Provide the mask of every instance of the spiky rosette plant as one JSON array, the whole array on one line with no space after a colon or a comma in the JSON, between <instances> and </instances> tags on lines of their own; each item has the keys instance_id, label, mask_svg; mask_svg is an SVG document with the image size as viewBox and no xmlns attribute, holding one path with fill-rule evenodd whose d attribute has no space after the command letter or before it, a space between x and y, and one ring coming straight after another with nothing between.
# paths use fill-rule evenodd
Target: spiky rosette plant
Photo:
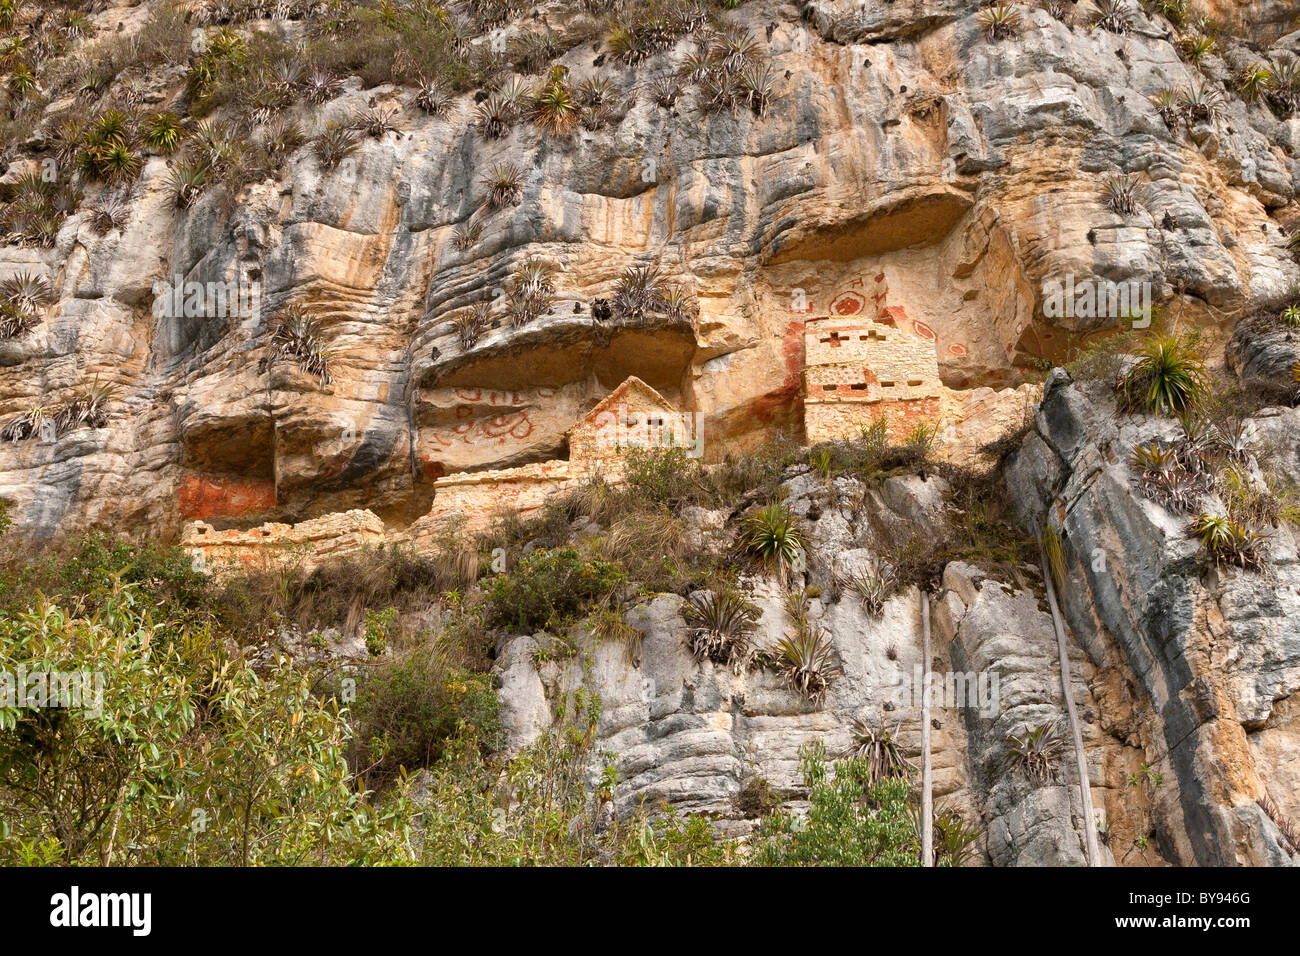
<instances>
[{"instance_id":1,"label":"spiky rosette plant","mask_svg":"<svg viewBox=\"0 0 1300 956\"><path fill-rule=\"evenodd\" d=\"M1264 536L1230 516L1210 513L1200 513L1188 528L1188 535L1197 539L1207 558L1216 565L1231 565L1251 570L1264 571L1266 564L1263 548Z\"/></svg>"},{"instance_id":2,"label":"spiky rosette plant","mask_svg":"<svg viewBox=\"0 0 1300 956\"><path fill-rule=\"evenodd\" d=\"M664 311L665 286L658 268L650 265L628 267L617 281L612 304L627 321L644 321L652 315Z\"/></svg>"},{"instance_id":3,"label":"spiky rosette plant","mask_svg":"<svg viewBox=\"0 0 1300 956\"><path fill-rule=\"evenodd\" d=\"M327 169L334 169L346 158L356 152L361 142L361 136L353 130L331 123L326 126L313 142L313 150L322 168Z\"/></svg>"},{"instance_id":4,"label":"spiky rosette plant","mask_svg":"<svg viewBox=\"0 0 1300 956\"><path fill-rule=\"evenodd\" d=\"M1103 200L1110 209L1121 216L1130 216L1136 214L1141 205L1141 186L1136 177L1131 174L1116 174L1109 177L1103 184Z\"/></svg>"},{"instance_id":5,"label":"spiky rosette plant","mask_svg":"<svg viewBox=\"0 0 1300 956\"><path fill-rule=\"evenodd\" d=\"M101 384L97 376L94 381L78 389L69 403L60 410L56 417L56 428L58 433L74 430L81 427L100 428L105 427L108 421L107 406L116 395L116 387L110 383Z\"/></svg>"},{"instance_id":6,"label":"spiky rosette plant","mask_svg":"<svg viewBox=\"0 0 1300 956\"><path fill-rule=\"evenodd\" d=\"M204 163L185 161L174 164L169 173L167 179L167 188L171 192L175 205L181 208L188 208L196 202L209 185L212 178L210 168Z\"/></svg>"},{"instance_id":7,"label":"spiky rosette plant","mask_svg":"<svg viewBox=\"0 0 1300 956\"><path fill-rule=\"evenodd\" d=\"M1197 31L1193 31L1179 42L1179 48L1186 60L1193 65L1199 67L1206 58L1213 55L1217 52L1217 43L1212 36Z\"/></svg>"},{"instance_id":8,"label":"spiky rosette plant","mask_svg":"<svg viewBox=\"0 0 1300 956\"><path fill-rule=\"evenodd\" d=\"M39 319L35 314L17 309L6 303L0 303L0 340L16 338L26 333L39 324Z\"/></svg>"},{"instance_id":9,"label":"spiky rosette plant","mask_svg":"<svg viewBox=\"0 0 1300 956\"><path fill-rule=\"evenodd\" d=\"M1270 71L1271 77L1268 87L1268 97L1281 114L1290 115L1300 111L1300 58L1287 56L1273 61Z\"/></svg>"},{"instance_id":10,"label":"spiky rosette plant","mask_svg":"<svg viewBox=\"0 0 1300 956\"><path fill-rule=\"evenodd\" d=\"M715 591L699 592L688 597L682 608L682 614L687 626L687 645L697 660L709 660L718 664L729 664L738 672L748 663L753 653L751 638L761 614L759 609L734 590L722 589Z\"/></svg>"},{"instance_id":11,"label":"spiky rosette plant","mask_svg":"<svg viewBox=\"0 0 1300 956\"><path fill-rule=\"evenodd\" d=\"M154 115L145 121L143 128L143 139L146 146L155 152L166 155L172 153L179 147L184 135L184 129L180 118L173 112L163 112Z\"/></svg>"},{"instance_id":12,"label":"spiky rosette plant","mask_svg":"<svg viewBox=\"0 0 1300 956\"><path fill-rule=\"evenodd\" d=\"M320 105L336 97L341 91L341 82L328 71L318 69L312 71L304 82L303 93L307 100L313 104Z\"/></svg>"},{"instance_id":13,"label":"spiky rosette plant","mask_svg":"<svg viewBox=\"0 0 1300 956\"><path fill-rule=\"evenodd\" d=\"M465 251L473 247L481 237L483 229L482 221L476 218L471 218L462 225L453 229L450 237L450 241L453 248L459 251Z\"/></svg>"},{"instance_id":14,"label":"spiky rosette plant","mask_svg":"<svg viewBox=\"0 0 1300 956\"><path fill-rule=\"evenodd\" d=\"M1167 127L1171 131L1176 129L1182 116L1182 110L1179 99L1179 94L1174 89L1166 87L1159 90L1148 98Z\"/></svg>"},{"instance_id":15,"label":"spiky rosette plant","mask_svg":"<svg viewBox=\"0 0 1300 956\"><path fill-rule=\"evenodd\" d=\"M364 109L355 114L351 124L353 129L373 138L381 138L388 133L397 132L399 128L396 121L398 109L392 106L382 106Z\"/></svg>"},{"instance_id":16,"label":"spiky rosette plant","mask_svg":"<svg viewBox=\"0 0 1300 956\"><path fill-rule=\"evenodd\" d=\"M679 286L670 286L663 292L662 303L663 311L668 318L674 321L686 321L694 318L698 313L698 304L693 296L687 291Z\"/></svg>"},{"instance_id":17,"label":"spiky rosette plant","mask_svg":"<svg viewBox=\"0 0 1300 956\"><path fill-rule=\"evenodd\" d=\"M1213 125L1218 121L1222 108L1222 96L1217 90L1205 83L1201 83L1181 91L1179 98L1180 111L1190 125L1205 123Z\"/></svg>"},{"instance_id":18,"label":"spiky rosette plant","mask_svg":"<svg viewBox=\"0 0 1300 956\"><path fill-rule=\"evenodd\" d=\"M674 73L660 73L651 80L647 87L651 100L661 107L670 108L675 104L682 91L682 80Z\"/></svg>"},{"instance_id":19,"label":"spiky rosette plant","mask_svg":"<svg viewBox=\"0 0 1300 956\"><path fill-rule=\"evenodd\" d=\"M480 181L487 189L486 205L491 211L518 205L522 197L523 189L523 174L514 164L500 162L493 165Z\"/></svg>"},{"instance_id":20,"label":"spiky rosette plant","mask_svg":"<svg viewBox=\"0 0 1300 956\"><path fill-rule=\"evenodd\" d=\"M11 419L0 428L0 440L14 443L37 437L43 434L58 437L55 421L56 410L45 402L39 402L29 407L27 411Z\"/></svg>"},{"instance_id":21,"label":"spiky rosette plant","mask_svg":"<svg viewBox=\"0 0 1300 956\"><path fill-rule=\"evenodd\" d=\"M764 116L773 96L774 77L770 68L765 65L747 65L739 71L737 84L741 104L749 108L755 116Z\"/></svg>"},{"instance_id":22,"label":"spiky rosette plant","mask_svg":"<svg viewBox=\"0 0 1300 956\"><path fill-rule=\"evenodd\" d=\"M860 573L852 574L841 582L842 586L857 597L866 613L873 617L879 617L883 612L884 604L897 588L898 583L897 570L883 561L876 561Z\"/></svg>"},{"instance_id":23,"label":"spiky rosette plant","mask_svg":"<svg viewBox=\"0 0 1300 956\"><path fill-rule=\"evenodd\" d=\"M1031 728L1026 726L1020 734L1008 734L1006 740L1008 747L1008 763L1012 770L1023 774L1032 782L1040 786L1055 778L1057 761L1066 747L1058 722L1050 721Z\"/></svg>"},{"instance_id":24,"label":"spiky rosette plant","mask_svg":"<svg viewBox=\"0 0 1300 956\"><path fill-rule=\"evenodd\" d=\"M796 519L783 502L774 502L747 515L742 519L739 543L744 553L773 569L784 580L790 568L798 562L803 552L802 538Z\"/></svg>"},{"instance_id":25,"label":"spiky rosette plant","mask_svg":"<svg viewBox=\"0 0 1300 956\"><path fill-rule=\"evenodd\" d=\"M503 137L516 115L515 106L498 91L491 93L475 107L475 121L483 136L488 139L495 139Z\"/></svg>"},{"instance_id":26,"label":"spiky rosette plant","mask_svg":"<svg viewBox=\"0 0 1300 956\"><path fill-rule=\"evenodd\" d=\"M998 41L1013 36L1018 32L1021 20L1020 12L1011 4L1000 3L983 8L976 16L976 20L989 40Z\"/></svg>"},{"instance_id":27,"label":"spiky rosette plant","mask_svg":"<svg viewBox=\"0 0 1300 956\"><path fill-rule=\"evenodd\" d=\"M1097 8L1091 22L1093 26L1115 34L1124 35L1130 33L1132 29L1132 18L1129 6L1126 0L1094 0Z\"/></svg>"},{"instance_id":28,"label":"spiky rosette plant","mask_svg":"<svg viewBox=\"0 0 1300 956\"><path fill-rule=\"evenodd\" d=\"M53 294L51 284L46 276L28 271L22 271L0 282L0 304L28 314L39 315L40 309L52 299Z\"/></svg>"},{"instance_id":29,"label":"spiky rosette plant","mask_svg":"<svg viewBox=\"0 0 1300 956\"><path fill-rule=\"evenodd\" d=\"M272 346L276 355L296 361L301 371L317 377L322 385L328 385L332 380L329 350L325 347L319 327L315 321L297 306L288 306L279 313L275 322L272 337Z\"/></svg>"},{"instance_id":30,"label":"spiky rosette plant","mask_svg":"<svg viewBox=\"0 0 1300 956\"><path fill-rule=\"evenodd\" d=\"M868 770L868 779L872 785L886 778L909 778L915 770L902 755L897 740L897 728L892 733L883 726L874 726L862 719L852 717L850 731L853 742L845 752L843 757L866 760Z\"/></svg>"},{"instance_id":31,"label":"spiky rosette plant","mask_svg":"<svg viewBox=\"0 0 1300 956\"><path fill-rule=\"evenodd\" d=\"M437 81L421 79L415 100L417 106L422 110L432 115L439 116L445 114L451 102L451 98Z\"/></svg>"},{"instance_id":32,"label":"spiky rosette plant","mask_svg":"<svg viewBox=\"0 0 1300 956\"><path fill-rule=\"evenodd\" d=\"M482 302L460 312L453 317L452 323L461 351L466 352L473 348L490 326L490 303Z\"/></svg>"},{"instance_id":33,"label":"spiky rosette plant","mask_svg":"<svg viewBox=\"0 0 1300 956\"><path fill-rule=\"evenodd\" d=\"M1142 411L1149 414L1186 413L1200 405L1208 389L1208 379L1204 363L1194 346L1182 337L1150 334L1140 348L1137 361L1124 376L1119 387L1121 404L1125 411Z\"/></svg>"},{"instance_id":34,"label":"spiky rosette plant","mask_svg":"<svg viewBox=\"0 0 1300 956\"><path fill-rule=\"evenodd\" d=\"M783 674L794 689L814 703L820 703L833 680L843 673L837 659L830 633L817 622L810 619L806 594L801 591L787 595L785 610L793 628L773 648L773 658L776 668Z\"/></svg>"},{"instance_id":35,"label":"spiky rosette plant","mask_svg":"<svg viewBox=\"0 0 1300 956\"><path fill-rule=\"evenodd\" d=\"M546 134L559 138L567 136L574 130L578 122L580 111L577 99L565 76L564 68L557 66L552 70L550 75L534 94L531 111L534 124Z\"/></svg>"}]
</instances>

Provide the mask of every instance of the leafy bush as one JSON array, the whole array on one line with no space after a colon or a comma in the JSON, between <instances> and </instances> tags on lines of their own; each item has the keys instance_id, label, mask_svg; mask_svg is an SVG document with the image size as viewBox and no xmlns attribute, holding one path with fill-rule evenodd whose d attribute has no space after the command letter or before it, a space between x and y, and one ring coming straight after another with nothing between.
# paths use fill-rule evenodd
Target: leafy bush
<instances>
[{"instance_id":1,"label":"leafy bush","mask_svg":"<svg viewBox=\"0 0 1300 956\"><path fill-rule=\"evenodd\" d=\"M115 583L92 614L42 602L17 615L0 617L0 660L7 671L23 666L30 672L76 671L95 676L93 704L65 707L0 707L0 815L4 822L0 853L10 863L38 858L51 862L137 865L296 864L392 855L400 844L400 831L379 832L365 801L351 786L342 748L348 731L331 704L310 695L307 677L282 660L258 672L228 654L210 633L157 622L139 585Z\"/></svg>"},{"instance_id":2,"label":"leafy bush","mask_svg":"<svg viewBox=\"0 0 1300 956\"><path fill-rule=\"evenodd\" d=\"M601 804L614 797L618 773L608 765L594 794L586 785L600 703L580 691L573 702L563 701L558 723L525 752L510 760L486 755L474 734L462 733L449 742L444 756L425 783L425 795L413 809L411 817L420 864L436 866L539 866L614 863L622 865L721 865L734 860L730 847L715 837L707 821L697 815L684 819L663 807L652 817L642 810L625 819L608 820Z\"/></svg>"},{"instance_id":3,"label":"leafy bush","mask_svg":"<svg viewBox=\"0 0 1300 956\"><path fill-rule=\"evenodd\" d=\"M702 470L698 460L687 455L684 449L679 447L662 448L630 448L624 456L624 482L629 498L648 505L677 506L694 500L701 490Z\"/></svg>"},{"instance_id":4,"label":"leafy bush","mask_svg":"<svg viewBox=\"0 0 1300 956\"><path fill-rule=\"evenodd\" d=\"M510 572L497 575L488 586L488 624L526 632L541 630L559 632L575 622L591 606L597 602L610 600L625 584L625 571L607 562L585 558L573 548L539 549L519 560Z\"/></svg>"},{"instance_id":5,"label":"leafy bush","mask_svg":"<svg viewBox=\"0 0 1300 956\"><path fill-rule=\"evenodd\" d=\"M356 701L348 716L355 733L348 748L351 766L370 789L383 789L395 782L404 773L435 766L456 734L469 734L485 750L497 749L502 741L497 698L490 676L466 670L449 662L443 652L434 644L422 643L362 673L356 686Z\"/></svg>"},{"instance_id":6,"label":"leafy bush","mask_svg":"<svg viewBox=\"0 0 1300 956\"><path fill-rule=\"evenodd\" d=\"M192 560L180 547L165 547L153 542L135 542L116 539L102 532L93 532L75 541L64 554L51 551L37 561L19 561L17 554L0 566L0 606L13 615L30 606L34 595L38 593L67 608L86 613L94 613L116 587L129 585L164 618L198 622L204 615L210 594L207 577L192 567Z\"/></svg>"},{"instance_id":7,"label":"leafy bush","mask_svg":"<svg viewBox=\"0 0 1300 956\"><path fill-rule=\"evenodd\" d=\"M904 779L888 778L874 781L867 759L838 760L829 771L824 747L820 745L800 749L803 782L808 791L809 809L802 820L784 811L767 814L753 839L750 863L768 866L919 866L920 846L907 805L911 787Z\"/></svg>"}]
</instances>

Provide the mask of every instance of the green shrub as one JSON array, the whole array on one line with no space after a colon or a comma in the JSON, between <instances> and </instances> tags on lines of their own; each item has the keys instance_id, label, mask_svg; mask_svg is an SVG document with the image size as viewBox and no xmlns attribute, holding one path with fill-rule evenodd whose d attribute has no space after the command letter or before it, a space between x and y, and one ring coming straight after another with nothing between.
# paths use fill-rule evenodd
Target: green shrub
<instances>
[{"instance_id":1,"label":"green shrub","mask_svg":"<svg viewBox=\"0 0 1300 956\"><path fill-rule=\"evenodd\" d=\"M575 622L589 608L598 602L610 600L626 583L626 574L622 569L608 562L586 558L571 548L539 549L521 559L511 571L497 575L488 586L488 623L493 626L504 627L526 632L541 630L559 632Z\"/></svg>"},{"instance_id":2,"label":"green shrub","mask_svg":"<svg viewBox=\"0 0 1300 956\"><path fill-rule=\"evenodd\" d=\"M624 482L628 494L638 503L671 506L692 502L699 496L703 479L699 460L689 457L682 447L629 449L624 456Z\"/></svg>"},{"instance_id":3,"label":"green shrub","mask_svg":"<svg viewBox=\"0 0 1300 956\"><path fill-rule=\"evenodd\" d=\"M918 866L920 861L920 846L907 802L912 788L906 780L890 777L874 781L868 760L855 758L838 761L828 770L824 746L802 747L800 753L803 782L808 791L809 809L802 821L785 811L768 814L753 839L750 863L769 866Z\"/></svg>"},{"instance_id":4,"label":"green shrub","mask_svg":"<svg viewBox=\"0 0 1300 956\"><path fill-rule=\"evenodd\" d=\"M163 616L196 621L206 615L210 591L207 577L193 568L193 559L178 547L166 547L154 542L135 542L115 539L105 532L88 533L73 543L66 553L51 552L37 561L23 563L13 560L0 566L0 607L14 614L31 605L36 592L65 605L93 611L119 585L133 585Z\"/></svg>"},{"instance_id":5,"label":"green shrub","mask_svg":"<svg viewBox=\"0 0 1300 956\"><path fill-rule=\"evenodd\" d=\"M382 789L396 780L402 773L432 766L441 758L452 735L469 732L484 749L494 749L502 743L497 697L489 675L470 672L449 662L440 648L427 642L382 662L361 675L356 684L356 699L347 717L354 731L349 752L351 766L371 789Z\"/></svg>"},{"instance_id":6,"label":"green shrub","mask_svg":"<svg viewBox=\"0 0 1300 956\"><path fill-rule=\"evenodd\" d=\"M22 666L30 673L74 670L92 675L92 693L61 707L0 705L0 860L9 863L37 860L81 865L263 865L393 858L401 854L401 829L377 829L378 819L352 786L343 751L349 731L331 703L312 696L307 676L282 660L255 670L227 654L220 640L204 629L179 628L159 620L141 586L116 584L90 615L43 602L16 616L0 615L0 667L11 672Z\"/></svg>"},{"instance_id":7,"label":"green shrub","mask_svg":"<svg viewBox=\"0 0 1300 956\"><path fill-rule=\"evenodd\" d=\"M666 808L647 807L625 819L603 820L602 803L615 796L619 774L607 765L595 793L587 785L600 701L580 692L572 703L564 701L556 725L516 758L489 756L471 733L461 733L451 740L427 783L427 794L411 817L419 848L419 863L434 866L521 866L609 864L632 865L721 865L734 860L729 846L715 836L707 821L698 815L684 819Z\"/></svg>"}]
</instances>

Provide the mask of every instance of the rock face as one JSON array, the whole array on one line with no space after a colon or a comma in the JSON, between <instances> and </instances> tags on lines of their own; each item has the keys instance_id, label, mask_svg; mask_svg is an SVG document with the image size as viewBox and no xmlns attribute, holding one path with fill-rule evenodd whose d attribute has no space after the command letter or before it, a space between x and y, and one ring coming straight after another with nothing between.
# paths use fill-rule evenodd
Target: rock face
<instances>
[{"instance_id":1,"label":"rock face","mask_svg":"<svg viewBox=\"0 0 1300 956\"><path fill-rule=\"evenodd\" d=\"M880 276L905 328L933 343L943 386L958 390L1017 386L1028 364L1061 357L1079 337L1116 324L1116 315L1045 315L1044 281L1145 281L1155 301L1176 296L1182 319L1226 340L1229 315L1278 303L1300 275L1284 246L1300 176L1294 122L1229 93L1215 125L1167 127L1147 97L1162 89L1222 83L1250 50L1227 36L1199 72L1179 58L1169 23L1134 10L1129 35L1060 22L1039 8L1024 8L1015 38L985 39L969 3L927 0L900 7L817 0L802 9L772 0L753 0L726 17L759 35L777 81L766 115L705 113L693 92L665 110L644 93L645 78L678 62L689 39L633 69L579 47L562 58L573 79L608 78L624 99L614 125L557 141L522 121L499 141L482 138L466 95L437 117L416 110L413 90L348 81L335 99L286 111L311 136L371 105L397 109L399 132L368 139L341 169L322 169L309 144L231 202L214 192L179 210L167 190L168 160L151 156L123 197L130 205L123 225L102 235L92 228L89 205L104 188L89 184L85 205L64 223L52 248L0 245L0 279L24 269L48 276L56 293L36 330L0 344L0 417L7 418L96 376L117 386L107 427L0 447L0 488L24 537L43 542L92 526L179 534L186 520L248 526L364 507L399 529L428 511L438 476L562 458L564 432L630 374L702 419L708 459L802 422L803 323L810 317L863 315ZM531 257L556 268L555 300L548 314L517 330L494 309L495 326L470 348L460 346L452 320L468 306L508 290L511 271ZM635 325L592 318L625 267L653 263L699 303L697 318ZM273 320L291 302L315 315L334 358L328 386L271 353ZM173 285L228 284L243 308L159 309ZM484 172L501 161L524 172L520 205L482 213ZM1139 211L1122 217L1101 203L1100 179L1113 172L1134 173L1146 191ZM1244 30L1276 36L1277 6L1219 1L1212 12ZM141 30L148 10L110 8L94 16L99 29ZM7 182L35 167L39 138L12 148ZM940 407L944 428L959 443L965 399L960 391ZM451 242L473 212L483 231L468 249ZM160 109L180 95L175 81L154 94ZM1267 53L1277 58L1296 48L1293 34ZM260 24L296 37L296 22Z\"/></svg>"},{"instance_id":2,"label":"rock face","mask_svg":"<svg viewBox=\"0 0 1300 956\"><path fill-rule=\"evenodd\" d=\"M483 137L469 93L435 116L418 109L415 90L346 79L330 100L283 110L311 138L371 107L393 109L399 130L365 138L347 163L328 170L308 143L234 197L213 189L181 209L167 183L175 161L152 155L117 195L129 211L118 227L97 230L91 207L112 192L94 183L47 249L2 237L0 281L30 271L53 288L35 329L0 341L0 424L93 380L114 385L107 424L0 444L0 490L21 544L36 547L94 527L179 540L211 564L255 559L271 542L321 559L385 541L432 547L444 518L481 519L507 493L530 506L583 471L582 424L624 382L641 382L659 413L692 414L706 462L780 434L818 439L851 433L886 391L869 358L837 359L838 334L889 322L901 423L934 422L948 458L975 461L984 445L1018 441L1006 481L1023 517L1061 531L1069 564L1061 601L1070 631L1070 693L1082 717L1090 787L1110 864L1283 864L1291 861L1258 797L1300 820L1300 558L1287 525L1268 540L1272 576L1203 568L1184 520L1142 497L1127 462L1136 443L1175 436L1169 421L1120 417L1104 388L1034 374L1128 317L1117 307L1055 309L1048 290L1118 283L1203 333L1207 354L1244 377L1284 381L1298 356L1290 331L1236 320L1277 309L1300 280L1287 240L1300 226L1300 118L1236 94L1233 74L1253 61L1300 55L1284 0L1192 0L1253 41L1228 36L1196 67L1182 59L1172 24L1133 7L1127 34L1090 27L1087 2L1068 23L1025 5L1014 37L988 39L969 0L863 4L856 0L752 0L722 18L750 29L775 77L767 111L708 112L695 91L662 108L647 93L648 79L685 59L689 37L634 67L584 42L560 59L572 80L608 79L621 99L612 124L559 139L521 120L498 140ZM920 753L919 672L940 673L955 693L934 705L933 759L939 800L984 833L979 856L992 865L1079 864L1084 858L1082 806L1070 759L1040 785L1009 769L1009 736L1063 720L1064 699L1052 625L1033 569L995 576L963 560L947 564L938 594L899 593L874 617L836 583L901 541L935 542L951 517L943 481L930 475L827 482L804 466L784 475L787 503L808 529L809 615L830 632L843 672L819 704L803 699L772 669L733 670L695 661L685 646L680 596L660 595L627 613L635 647L574 635L510 635L499 646L500 693L512 747L523 747L549 725L559 697L585 685L603 698L599 740L622 774L618 810L661 800L743 834L756 819L744 793L759 778L797 805L801 745L849 748L854 718L893 733L909 759ZM607 312L625 269L654 265L696 306L636 322ZM276 320L292 305L314 317L331 358L328 381L274 350ZM1278 474L1300 483L1300 410L1275 407L1252 420ZM542 315L512 323L506 303L526 262L550 269L554 297ZM1223 93L1217 116L1164 118L1152 96L1204 88ZM5 143L4 184L39 169L53 131L40 126L24 143ZM760 647L771 649L786 627L780 587L759 579ZM519 168L519 203L490 209L485 174L500 162ZM95 13L98 31L137 34L154 2ZM1142 201L1122 215L1103 200L1110 176L1132 176ZM920 600L932 601L935 657L921 662ZM168 109L182 97L180 75L161 78L150 105ZM728 514L688 515L699 535L724 527ZM488 302L485 326L467 337L459 320ZM195 282L208 292L197 308L173 294ZM267 22L258 26L297 40L304 24Z\"/></svg>"},{"instance_id":3,"label":"rock face","mask_svg":"<svg viewBox=\"0 0 1300 956\"><path fill-rule=\"evenodd\" d=\"M922 682L920 592L912 588L888 600L879 616L872 616L846 589L811 601L810 615L829 631L843 672L820 703L809 702L771 668L736 669L695 660L686 647L680 597L663 594L625 616L642 637L635 649L577 634L571 647L547 635L518 636L505 640L498 660L502 703L512 746L521 749L551 724L558 700L582 687L600 696L603 708L596 749L609 754L620 775L617 811L662 803L717 818L725 832L746 833L757 814L745 799L757 779L798 807L801 794L799 748L820 742L836 756L854 745L854 719L892 734L905 758L919 767ZM1035 593L993 580L972 566L953 563L945 571L943 592L933 600L934 641L931 742L937 804L959 814L986 834L979 845L984 860L995 865L1068 865L1084 860L1077 784L1064 775L1040 786L1009 769L1006 735L1062 719L1063 704L1052 624ZM945 521L943 480L890 479L880 491L866 491L855 481L840 479L830 485L804 474L786 481L790 508L803 516L810 534L808 579L826 580L853 573L891 541ZM1090 686L1093 670L1082 650L1074 648L1072 693L1087 722L1085 736L1095 803L1122 822L1141 815L1125 777L1141 765L1136 752L1103 730ZM779 587L772 581L755 582L755 601L764 612L755 644L769 650L787 628ZM1127 832L1122 824L1110 823L1110 833Z\"/></svg>"},{"instance_id":4,"label":"rock face","mask_svg":"<svg viewBox=\"0 0 1300 956\"><path fill-rule=\"evenodd\" d=\"M1070 584L1062 592L1063 612L1098 673L1094 683L1106 732L1144 751L1145 762L1163 774L1167 785L1158 794L1158 833L1164 850L1176 863L1204 865L1275 864L1289 859L1279 847L1276 830L1254 801L1268 793L1288 818L1300 811L1294 788L1296 758L1277 747L1294 730L1294 697L1300 684L1300 573L1293 530L1283 522L1267 540L1269 574L1203 566L1196 541L1187 535L1188 518L1173 515L1135 490L1135 476L1128 464L1135 444L1173 437L1169 420L1117 417L1112 396L1103 386L1071 383L1060 369L1051 376L1037 416L1037 430L1010 464L1013 497L1031 514L1046 514L1068 541ZM1276 455L1284 470L1295 475L1300 410L1270 411L1256 423L1258 436L1287 436Z\"/></svg>"}]
</instances>

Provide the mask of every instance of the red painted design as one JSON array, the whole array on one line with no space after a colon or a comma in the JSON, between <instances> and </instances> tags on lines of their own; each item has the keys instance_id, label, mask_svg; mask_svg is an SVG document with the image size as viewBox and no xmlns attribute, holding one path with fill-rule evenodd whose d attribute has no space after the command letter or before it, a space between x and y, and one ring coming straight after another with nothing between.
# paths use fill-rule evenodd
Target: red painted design
<instances>
[{"instance_id":1,"label":"red painted design","mask_svg":"<svg viewBox=\"0 0 1300 956\"><path fill-rule=\"evenodd\" d=\"M534 427L526 411L520 411L513 414L506 414L487 419L479 419L456 425L449 434L431 431L431 439L442 447L449 447L458 442L470 445L486 443L505 444L509 439L522 440L530 435ZM457 418L464 418L473 413L471 406L457 406Z\"/></svg>"},{"instance_id":2,"label":"red painted design","mask_svg":"<svg viewBox=\"0 0 1300 956\"><path fill-rule=\"evenodd\" d=\"M937 342L937 334L925 323L915 319L912 323L912 330L915 335L931 342Z\"/></svg>"},{"instance_id":3,"label":"red painted design","mask_svg":"<svg viewBox=\"0 0 1300 956\"><path fill-rule=\"evenodd\" d=\"M963 357L967 356L970 353L967 347L961 344L951 344L948 348L948 352L954 356Z\"/></svg>"},{"instance_id":4,"label":"red painted design","mask_svg":"<svg viewBox=\"0 0 1300 956\"><path fill-rule=\"evenodd\" d=\"M272 480L247 479L232 477L190 474L182 478L178 501L181 517L187 520L250 515L272 509L276 503L275 486Z\"/></svg>"},{"instance_id":5,"label":"red painted design","mask_svg":"<svg viewBox=\"0 0 1300 956\"><path fill-rule=\"evenodd\" d=\"M861 313L866 303L866 299L861 295L855 292L843 292L833 300L830 309L832 314L843 316L857 315Z\"/></svg>"}]
</instances>

